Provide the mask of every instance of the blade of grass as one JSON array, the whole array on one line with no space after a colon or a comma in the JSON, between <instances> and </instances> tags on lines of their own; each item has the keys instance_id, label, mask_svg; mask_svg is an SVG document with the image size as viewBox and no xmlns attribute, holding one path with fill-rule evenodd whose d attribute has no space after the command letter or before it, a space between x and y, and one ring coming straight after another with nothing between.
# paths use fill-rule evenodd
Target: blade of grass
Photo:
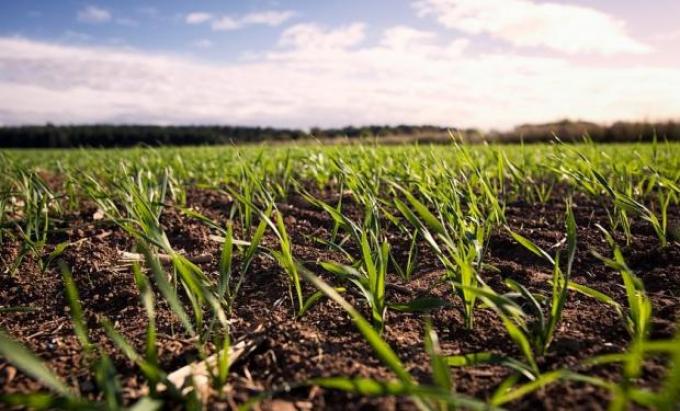
<instances>
[{"instance_id":1,"label":"blade of grass","mask_svg":"<svg viewBox=\"0 0 680 411\"><path fill-rule=\"evenodd\" d=\"M44 362L34 354L19 343L10 338L4 331L0 330L0 354L9 362L28 375L34 378L55 392L66 397L71 397L73 391L67 386L66 386L56 374L46 366Z\"/></svg>"},{"instance_id":2,"label":"blade of grass","mask_svg":"<svg viewBox=\"0 0 680 411\"><path fill-rule=\"evenodd\" d=\"M373 328L369 322L331 286L302 266L300 264L299 269L303 277L318 289L342 307L350 316L358 329L383 363L395 373L400 381L409 383L413 382L412 378L401 361L391 348L380 336Z\"/></svg>"}]
</instances>

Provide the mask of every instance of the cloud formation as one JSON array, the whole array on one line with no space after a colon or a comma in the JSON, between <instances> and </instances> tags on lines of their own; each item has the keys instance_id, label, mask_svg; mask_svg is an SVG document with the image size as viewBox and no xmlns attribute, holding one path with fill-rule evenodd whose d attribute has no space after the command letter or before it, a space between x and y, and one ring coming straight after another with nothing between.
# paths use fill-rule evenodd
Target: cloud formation
<instances>
[{"instance_id":1,"label":"cloud formation","mask_svg":"<svg viewBox=\"0 0 680 411\"><path fill-rule=\"evenodd\" d=\"M271 11L266 11L250 13L243 16L241 20L244 25L251 25L256 24L272 26L272 27L280 25L294 16L295 16L295 12L291 11L273 11L269 10Z\"/></svg>"},{"instance_id":2,"label":"cloud formation","mask_svg":"<svg viewBox=\"0 0 680 411\"><path fill-rule=\"evenodd\" d=\"M420 16L431 16L446 27L470 34L486 34L515 46L526 47L543 47L567 53L596 53L607 55L620 53L643 54L652 51L649 46L629 36L626 32L624 22L594 8L556 3L539 3L528 0L419 0L413 4Z\"/></svg>"},{"instance_id":3,"label":"cloud formation","mask_svg":"<svg viewBox=\"0 0 680 411\"><path fill-rule=\"evenodd\" d=\"M220 64L200 62L181 57L112 48L60 45L18 38L0 38L0 95L14 97L0 100L0 123L11 124L54 122L61 123L100 122L131 123L207 123L284 126L288 127L339 126L350 124L425 123L466 127L508 127L523 122L550 121L565 117L590 119L604 122L621 119L665 119L680 114L680 69L645 67L602 67L560 58L524 56L513 53L477 53L470 49L468 40L461 38L451 41L442 40L435 33L402 26L391 27L378 34L378 41L367 45L366 26L359 22L340 27L331 28L309 23L292 26L282 33L278 45L242 61Z\"/></svg>"},{"instance_id":4,"label":"cloud formation","mask_svg":"<svg viewBox=\"0 0 680 411\"><path fill-rule=\"evenodd\" d=\"M188 14L187 14L185 18L185 22L188 24L199 24L204 23L213 19L213 15L211 13L201 12L193 12Z\"/></svg>"},{"instance_id":5,"label":"cloud formation","mask_svg":"<svg viewBox=\"0 0 680 411\"><path fill-rule=\"evenodd\" d=\"M95 6L90 5L82 9L77 12L77 17L78 21L86 23L94 23L92 24L109 22L112 18L111 12L106 9Z\"/></svg>"},{"instance_id":6,"label":"cloud formation","mask_svg":"<svg viewBox=\"0 0 680 411\"><path fill-rule=\"evenodd\" d=\"M279 45L285 46L289 46L300 49L344 49L359 44L364 40L365 34L365 24L357 22L346 26L342 26L331 30L326 29L320 25L313 23L306 23L295 25L285 30L282 34L279 40Z\"/></svg>"},{"instance_id":7,"label":"cloud formation","mask_svg":"<svg viewBox=\"0 0 680 411\"><path fill-rule=\"evenodd\" d=\"M188 13L185 17L185 23L195 25L209 23L214 31L227 31L236 30L250 26L257 25L263 25L271 27L278 26L295 16L295 12L291 11L284 11L266 10L246 14L241 16L234 16L230 15L218 16L212 13L199 11Z\"/></svg>"}]
</instances>

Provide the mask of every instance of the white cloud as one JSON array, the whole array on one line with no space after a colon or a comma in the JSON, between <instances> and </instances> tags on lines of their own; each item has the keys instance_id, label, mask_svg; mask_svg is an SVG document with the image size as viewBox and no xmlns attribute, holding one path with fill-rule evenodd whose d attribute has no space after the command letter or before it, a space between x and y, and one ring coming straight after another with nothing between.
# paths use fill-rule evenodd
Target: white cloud
<instances>
[{"instance_id":1,"label":"white cloud","mask_svg":"<svg viewBox=\"0 0 680 411\"><path fill-rule=\"evenodd\" d=\"M111 12L106 9L95 6L90 5L82 9L77 12L77 17L78 21L88 23L104 23L110 21L112 18Z\"/></svg>"},{"instance_id":2,"label":"white cloud","mask_svg":"<svg viewBox=\"0 0 680 411\"><path fill-rule=\"evenodd\" d=\"M385 32L381 43L386 46L398 49L406 49L416 44L431 42L436 38L436 34L433 32L423 31L411 28L407 26L397 26L389 29Z\"/></svg>"},{"instance_id":3,"label":"white cloud","mask_svg":"<svg viewBox=\"0 0 680 411\"><path fill-rule=\"evenodd\" d=\"M235 30L254 25L263 25L273 27L281 25L296 15L294 11L284 11L266 10L246 14L241 16L226 15L220 16L216 16L210 13L202 12L193 12L186 15L184 20L188 24L201 24L210 22L212 29L216 31L228 31Z\"/></svg>"},{"instance_id":4,"label":"white cloud","mask_svg":"<svg viewBox=\"0 0 680 411\"><path fill-rule=\"evenodd\" d=\"M279 45L253 56L247 61L217 64L193 61L187 58L114 48L57 45L18 38L0 38L0 94L14 98L0 100L0 124L29 123L131 122L140 123L221 123L297 127L369 124L427 123L468 127L509 127L519 123L546 121L567 117L607 122L620 119L667 119L680 114L680 68L656 68L645 64L607 67L590 65L585 61L523 56L511 53L478 54L469 49L465 38L447 42L434 34L401 26L382 31L376 44L367 44L364 26L360 22L330 30L312 24L293 26L283 34Z\"/></svg>"},{"instance_id":5,"label":"white cloud","mask_svg":"<svg viewBox=\"0 0 680 411\"><path fill-rule=\"evenodd\" d=\"M242 23L246 25L253 24L258 24L272 26L277 26L283 23L293 17L295 13L291 11L265 11L261 12L258 12L247 14L241 19Z\"/></svg>"},{"instance_id":6,"label":"white cloud","mask_svg":"<svg viewBox=\"0 0 680 411\"><path fill-rule=\"evenodd\" d=\"M355 23L330 30L326 29L319 25L314 23L303 23L291 27L285 30L280 37L279 44L283 46L289 46L301 49L342 49L357 45L365 39L365 23Z\"/></svg>"},{"instance_id":7,"label":"white cloud","mask_svg":"<svg viewBox=\"0 0 680 411\"><path fill-rule=\"evenodd\" d=\"M213 19L213 15L209 13L203 12L193 12L186 15L185 22L188 24L199 24L204 23Z\"/></svg>"},{"instance_id":8,"label":"white cloud","mask_svg":"<svg viewBox=\"0 0 680 411\"><path fill-rule=\"evenodd\" d=\"M434 16L443 26L471 34L485 33L516 46L527 47L544 47L568 53L598 53L606 55L621 53L643 54L651 51L649 46L630 37L626 32L624 22L600 11L587 7L555 3L538 3L528 0L420 0L413 3L420 16Z\"/></svg>"},{"instance_id":9,"label":"white cloud","mask_svg":"<svg viewBox=\"0 0 680 411\"><path fill-rule=\"evenodd\" d=\"M213 19L211 26L213 30L218 31L223 31L236 30L242 28L242 23L234 18L228 16L224 16L214 20Z\"/></svg>"}]
</instances>

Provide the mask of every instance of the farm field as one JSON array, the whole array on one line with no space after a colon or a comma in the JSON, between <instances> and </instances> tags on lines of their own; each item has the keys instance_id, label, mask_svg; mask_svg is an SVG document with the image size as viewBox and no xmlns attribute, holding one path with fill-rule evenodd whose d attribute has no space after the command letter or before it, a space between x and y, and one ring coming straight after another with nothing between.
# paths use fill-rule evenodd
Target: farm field
<instances>
[{"instance_id":1,"label":"farm field","mask_svg":"<svg viewBox=\"0 0 680 411\"><path fill-rule=\"evenodd\" d=\"M680 170L680 143L583 144L400 146L274 146L45 150L5 150L0 153L0 399L0 409L14 406L38 409L338 409L521 409L645 409L676 410L680 405Z\"/></svg>"}]
</instances>

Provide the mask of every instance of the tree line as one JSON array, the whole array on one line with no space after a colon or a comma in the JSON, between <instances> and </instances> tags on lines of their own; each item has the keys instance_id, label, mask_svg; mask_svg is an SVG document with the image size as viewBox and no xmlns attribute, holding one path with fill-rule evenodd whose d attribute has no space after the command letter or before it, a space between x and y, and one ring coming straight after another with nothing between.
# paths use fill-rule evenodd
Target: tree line
<instances>
[{"instance_id":1,"label":"tree line","mask_svg":"<svg viewBox=\"0 0 680 411\"><path fill-rule=\"evenodd\" d=\"M591 140L601 142L650 141L656 136L661 140L680 141L680 122L648 123L619 122L606 126L585 122L566 121L535 125L529 124L519 126L508 132L481 132L475 129L460 130L435 126L412 126L408 125L350 127L326 129L314 128L307 131L298 129L282 129L266 127L208 126L99 125L69 125L65 126L47 125L0 127L0 147L11 148L127 147L140 145L159 146L242 144L266 142L307 141L362 141L368 139L373 141L390 143L411 142L445 143L451 141L450 132L468 142L540 142L554 140L556 136L564 141L581 141L586 134Z\"/></svg>"},{"instance_id":2,"label":"tree line","mask_svg":"<svg viewBox=\"0 0 680 411\"><path fill-rule=\"evenodd\" d=\"M494 138L509 142L517 142L521 141L530 142L552 140L556 137L562 140L571 141L581 141L585 138L598 142L623 142L652 141L655 137L659 140L680 141L680 122L671 121L663 122L617 122L606 126L589 122L564 120L559 122L540 124L527 124L516 127L510 132L496 134Z\"/></svg>"}]
</instances>

